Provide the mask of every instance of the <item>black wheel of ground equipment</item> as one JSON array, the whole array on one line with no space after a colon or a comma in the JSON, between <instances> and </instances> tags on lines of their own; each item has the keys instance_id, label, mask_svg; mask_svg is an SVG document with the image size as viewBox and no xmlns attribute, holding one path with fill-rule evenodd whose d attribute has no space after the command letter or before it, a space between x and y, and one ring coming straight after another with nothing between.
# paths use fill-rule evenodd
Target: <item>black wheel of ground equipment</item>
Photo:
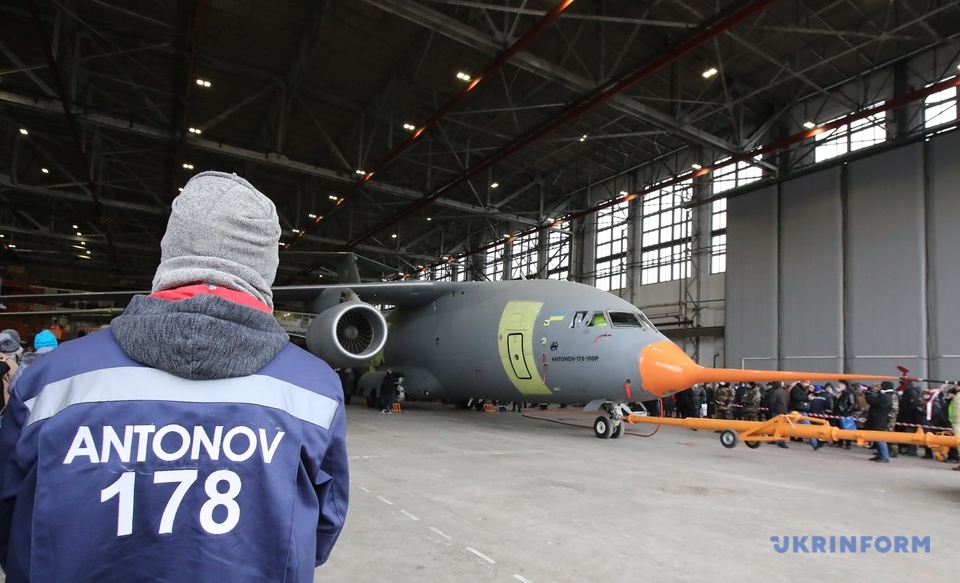
<instances>
[{"instance_id":1,"label":"black wheel of ground equipment","mask_svg":"<svg viewBox=\"0 0 960 583\"><path fill-rule=\"evenodd\" d=\"M624 422L622 421L618 424L614 425L612 429L611 438L614 439L620 438L623 434L624 430Z\"/></svg>"},{"instance_id":2,"label":"black wheel of ground equipment","mask_svg":"<svg viewBox=\"0 0 960 583\"><path fill-rule=\"evenodd\" d=\"M720 438L721 444L726 448L731 449L736 447L738 443L739 439L738 435L735 431L728 429L721 431Z\"/></svg>"},{"instance_id":3,"label":"black wheel of ground equipment","mask_svg":"<svg viewBox=\"0 0 960 583\"><path fill-rule=\"evenodd\" d=\"M751 449L756 449L758 448L763 444L759 441L753 441L745 440L744 443L747 447Z\"/></svg>"},{"instance_id":4,"label":"black wheel of ground equipment","mask_svg":"<svg viewBox=\"0 0 960 583\"><path fill-rule=\"evenodd\" d=\"M601 416L596 418L593 426L596 437L603 439L607 439L611 437L613 429L611 419L605 416Z\"/></svg>"}]
</instances>

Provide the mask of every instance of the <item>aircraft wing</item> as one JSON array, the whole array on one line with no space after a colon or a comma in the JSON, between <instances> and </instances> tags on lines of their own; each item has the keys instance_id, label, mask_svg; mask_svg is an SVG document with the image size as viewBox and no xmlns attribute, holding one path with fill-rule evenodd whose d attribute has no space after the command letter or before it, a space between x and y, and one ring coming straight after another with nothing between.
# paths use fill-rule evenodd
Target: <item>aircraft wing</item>
<instances>
[{"instance_id":1,"label":"aircraft wing","mask_svg":"<svg viewBox=\"0 0 960 583\"><path fill-rule=\"evenodd\" d=\"M417 281L405 282L365 283L322 285L287 286L273 288L274 301L297 300L310 300L316 297L318 293L327 289L349 289L355 292L363 301L374 304L383 304L407 307L411 307L426 304L436 299L446 291L447 284L443 282Z\"/></svg>"},{"instance_id":2,"label":"aircraft wing","mask_svg":"<svg viewBox=\"0 0 960 583\"><path fill-rule=\"evenodd\" d=\"M99 302L100 301L117 301L127 303L134 295L143 295L151 293L148 289L139 291L88 292L72 292L48 294L0 295L0 301L5 302L36 302L79 301Z\"/></svg>"},{"instance_id":3,"label":"aircraft wing","mask_svg":"<svg viewBox=\"0 0 960 583\"><path fill-rule=\"evenodd\" d=\"M94 317L112 317L123 312L123 308L96 308L94 309L65 309L51 310L10 312L0 311L0 319L45 316L76 316L80 315Z\"/></svg>"},{"instance_id":4,"label":"aircraft wing","mask_svg":"<svg viewBox=\"0 0 960 583\"><path fill-rule=\"evenodd\" d=\"M321 285L283 286L273 288L274 301L308 301L316 298L319 293L327 289L351 289L364 301L375 304L385 304L410 307L424 304L432 301L444 293L450 284L446 282L409 281L403 282L362 283ZM0 295L0 302L25 302L114 301L126 303L135 295L148 295L150 290L135 291L95 292L72 292L52 294Z\"/></svg>"}]
</instances>

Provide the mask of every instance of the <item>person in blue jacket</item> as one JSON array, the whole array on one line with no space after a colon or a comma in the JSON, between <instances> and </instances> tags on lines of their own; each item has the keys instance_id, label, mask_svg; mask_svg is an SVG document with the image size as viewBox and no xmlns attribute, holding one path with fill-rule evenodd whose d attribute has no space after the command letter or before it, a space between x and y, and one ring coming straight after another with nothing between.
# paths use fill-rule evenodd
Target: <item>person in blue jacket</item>
<instances>
[{"instance_id":1,"label":"person in blue jacket","mask_svg":"<svg viewBox=\"0 0 960 583\"><path fill-rule=\"evenodd\" d=\"M109 329L66 343L32 364L11 387L11 397L0 424L0 562L8 583L156 581L183 582L313 582L315 567L326 561L342 529L348 504L348 475L343 394L338 377L326 363L293 345L273 315L271 286L278 266L279 220L274 204L243 178L219 172L202 172L191 179L173 202L151 295L135 297Z\"/></svg>"}]
</instances>

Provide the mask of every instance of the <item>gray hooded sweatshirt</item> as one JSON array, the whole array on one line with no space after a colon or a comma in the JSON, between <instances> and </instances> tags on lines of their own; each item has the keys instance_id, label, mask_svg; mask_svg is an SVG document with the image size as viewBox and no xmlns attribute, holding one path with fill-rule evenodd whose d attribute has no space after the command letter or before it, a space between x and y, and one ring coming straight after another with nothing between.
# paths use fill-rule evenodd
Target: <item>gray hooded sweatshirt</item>
<instances>
[{"instance_id":1,"label":"gray hooded sweatshirt","mask_svg":"<svg viewBox=\"0 0 960 583\"><path fill-rule=\"evenodd\" d=\"M142 364L191 380L208 380L248 376L258 371L278 354L290 340L272 314L241 305L216 296L204 294L187 299L174 301L147 296L135 296L122 315L112 320L111 329L121 348L130 358Z\"/></svg>"}]
</instances>

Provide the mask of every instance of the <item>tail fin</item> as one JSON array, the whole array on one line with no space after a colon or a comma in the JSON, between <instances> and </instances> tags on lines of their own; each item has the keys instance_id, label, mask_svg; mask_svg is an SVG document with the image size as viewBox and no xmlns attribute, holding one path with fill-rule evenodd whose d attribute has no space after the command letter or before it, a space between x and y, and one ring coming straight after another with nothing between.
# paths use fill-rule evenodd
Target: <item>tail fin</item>
<instances>
[{"instance_id":1,"label":"tail fin","mask_svg":"<svg viewBox=\"0 0 960 583\"><path fill-rule=\"evenodd\" d=\"M361 283L356 261L356 254L347 252L341 254L338 260L337 267L338 283L347 284Z\"/></svg>"}]
</instances>

